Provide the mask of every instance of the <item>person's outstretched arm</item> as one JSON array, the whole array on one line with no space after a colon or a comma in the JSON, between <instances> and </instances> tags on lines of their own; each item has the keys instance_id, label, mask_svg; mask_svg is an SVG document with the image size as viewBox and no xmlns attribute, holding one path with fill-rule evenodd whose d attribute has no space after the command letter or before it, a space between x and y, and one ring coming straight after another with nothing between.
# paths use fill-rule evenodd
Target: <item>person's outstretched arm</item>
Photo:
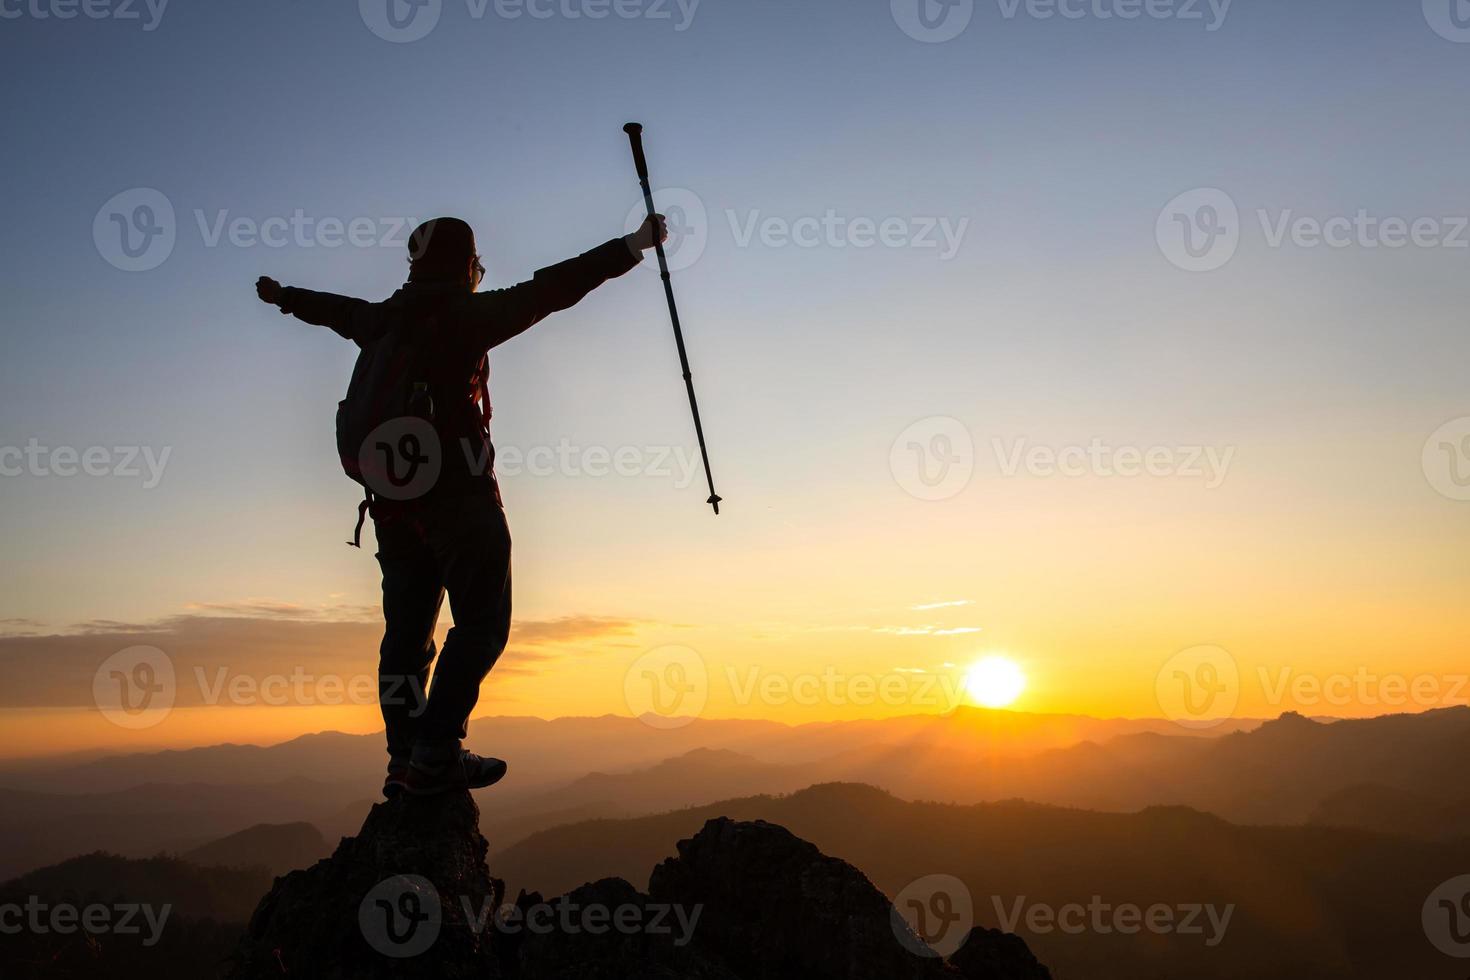
<instances>
[{"instance_id":1,"label":"person's outstretched arm","mask_svg":"<svg viewBox=\"0 0 1470 980\"><path fill-rule=\"evenodd\" d=\"M662 243L667 237L666 224L662 214L646 220L638 230L626 236L613 239L577 257L537 271L532 279L509 288L474 294L471 300L470 328L475 346L482 349L492 348L518 335L550 314L570 308L598 286L629 271L641 261L643 252L654 248L655 234Z\"/></svg>"},{"instance_id":2,"label":"person's outstretched arm","mask_svg":"<svg viewBox=\"0 0 1470 980\"><path fill-rule=\"evenodd\" d=\"M261 276L256 285L258 297L263 301L279 307L282 313L293 315L307 323L327 327L345 338L363 346L376 337L382 326L381 305L356 298L292 287L283 287L276 280Z\"/></svg>"}]
</instances>

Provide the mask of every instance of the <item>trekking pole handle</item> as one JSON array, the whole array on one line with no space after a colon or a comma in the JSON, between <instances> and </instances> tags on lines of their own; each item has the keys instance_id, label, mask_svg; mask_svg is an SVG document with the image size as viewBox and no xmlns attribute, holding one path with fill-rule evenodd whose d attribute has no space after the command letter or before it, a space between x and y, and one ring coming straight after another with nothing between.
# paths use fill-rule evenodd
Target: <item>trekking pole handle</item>
<instances>
[{"instance_id":1,"label":"trekking pole handle","mask_svg":"<svg viewBox=\"0 0 1470 980\"><path fill-rule=\"evenodd\" d=\"M641 182L648 183L648 169L642 142L642 124L634 122L628 122L623 128L629 137L635 162L636 171Z\"/></svg>"}]
</instances>

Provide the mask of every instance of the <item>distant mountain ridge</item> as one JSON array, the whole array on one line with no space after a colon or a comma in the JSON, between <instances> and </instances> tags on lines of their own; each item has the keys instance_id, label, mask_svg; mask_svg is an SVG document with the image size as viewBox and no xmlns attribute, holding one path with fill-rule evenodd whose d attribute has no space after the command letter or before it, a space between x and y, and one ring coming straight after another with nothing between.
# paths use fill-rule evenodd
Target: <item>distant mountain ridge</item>
<instances>
[{"instance_id":1,"label":"distant mountain ridge","mask_svg":"<svg viewBox=\"0 0 1470 980\"><path fill-rule=\"evenodd\" d=\"M1455 708L1410 715L1320 723L1294 715L1213 737L1182 732L1158 720L1109 721L968 710L951 715L791 726L767 722L697 721L686 730L656 731L630 718L480 720L474 723L471 744L493 745L512 761L511 777L499 786L483 830L504 845L550 825L599 817L624 817L837 781L870 783L903 797L968 803L1017 797L1096 810L1130 811L1157 804L1179 804L1220 814L1238 823L1317 823L1449 839L1470 835L1469 793L1444 776L1444 762L1470 750L1470 708ZM328 733L269 747L225 746L112 758L52 770L28 766L0 773L8 805L0 811L0 878L97 848L135 857L188 849L259 823L312 822L332 840L355 829L379 790L382 767L379 737Z\"/></svg>"},{"instance_id":2,"label":"distant mountain ridge","mask_svg":"<svg viewBox=\"0 0 1470 980\"><path fill-rule=\"evenodd\" d=\"M238 868L262 867L272 875L280 875L297 868L308 866L328 854L332 848L319 829L310 823L299 822L287 824L259 824L185 852L181 858L196 865Z\"/></svg>"},{"instance_id":3,"label":"distant mountain ridge","mask_svg":"<svg viewBox=\"0 0 1470 980\"><path fill-rule=\"evenodd\" d=\"M924 875L947 873L967 883L979 925L1015 929L1037 956L1064 977L1125 976L1133 980L1289 980L1410 976L1423 980L1463 980L1463 972L1426 942L1419 916L1426 897L1457 868L1470 867L1470 842L1433 843L1358 831L1310 827L1245 827L1184 807L1152 807L1137 813L1101 813L1016 801L966 805L905 802L873 787L833 783L783 797L761 796L628 820L603 820L549 829L491 856L492 865L514 886L555 892L591 875L630 876L669 853L668 840L686 836L715 816L775 822L828 853L841 854L890 896ZM1186 908L1232 910L1217 946L1204 946L1208 934L1126 935L1089 930L1077 936L1055 929L1038 933L1003 917L1031 909L1087 908L1095 896L1112 906Z\"/></svg>"}]
</instances>

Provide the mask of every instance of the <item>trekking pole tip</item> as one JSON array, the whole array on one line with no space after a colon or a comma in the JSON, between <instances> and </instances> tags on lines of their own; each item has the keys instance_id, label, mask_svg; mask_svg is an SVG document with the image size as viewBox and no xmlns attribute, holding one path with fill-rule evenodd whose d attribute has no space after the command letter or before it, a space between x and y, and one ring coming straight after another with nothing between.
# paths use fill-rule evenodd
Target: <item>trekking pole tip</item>
<instances>
[{"instance_id":1,"label":"trekking pole tip","mask_svg":"<svg viewBox=\"0 0 1470 980\"><path fill-rule=\"evenodd\" d=\"M707 501L713 508L715 515L719 515L719 505L722 501L722 498L717 495L712 494Z\"/></svg>"}]
</instances>

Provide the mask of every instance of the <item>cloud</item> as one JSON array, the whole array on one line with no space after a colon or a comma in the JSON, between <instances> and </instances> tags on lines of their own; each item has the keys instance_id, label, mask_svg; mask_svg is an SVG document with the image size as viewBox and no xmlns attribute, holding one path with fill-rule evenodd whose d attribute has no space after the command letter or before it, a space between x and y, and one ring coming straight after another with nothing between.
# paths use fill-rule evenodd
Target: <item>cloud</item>
<instances>
[{"instance_id":1,"label":"cloud","mask_svg":"<svg viewBox=\"0 0 1470 980\"><path fill-rule=\"evenodd\" d=\"M879 627L873 629L874 632L906 637L917 636L945 636L962 635L981 632L983 628L970 626L943 628L930 625L917 626Z\"/></svg>"},{"instance_id":2,"label":"cloud","mask_svg":"<svg viewBox=\"0 0 1470 980\"><path fill-rule=\"evenodd\" d=\"M193 603L190 612L150 622L87 621L61 633L0 633L0 669L10 681L0 687L0 709L94 707L93 686L101 664L118 652L136 646L155 647L164 655L177 683L176 706L237 703L219 696L232 682L263 689L267 683L292 691L328 683L374 689L382 627L377 612L368 617L363 607L341 606L314 608L263 600L230 603ZM640 628L637 620L587 615L515 623L509 648L495 669L495 676L523 676L541 672L569 645L624 639Z\"/></svg>"},{"instance_id":3,"label":"cloud","mask_svg":"<svg viewBox=\"0 0 1470 980\"><path fill-rule=\"evenodd\" d=\"M0 637L32 635L45 629L44 624L37 620L21 617L12 617L8 618L0 618Z\"/></svg>"},{"instance_id":4,"label":"cloud","mask_svg":"<svg viewBox=\"0 0 1470 980\"><path fill-rule=\"evenodd\" d=\"M235 617L294 620L311 620L329 622L372 622L379 619L382 610L377 606L337 604L329 606L312 607L299 604L268 599L248 599L234 602L202 602L190 603L187 608L209 614Z\"/></svg>"},{"instance_id":5,"label":"cloud","mask_svg":"<svg viewBox=\"0 0 1470 980\"><path fill-rule=\"evenodd\" d=\"M968 606L974 604L974 600L966 599L960 600L941 601L911 606L911 611L929 611L944 608L950 608Z\"/></svg>"}]
</instances>

